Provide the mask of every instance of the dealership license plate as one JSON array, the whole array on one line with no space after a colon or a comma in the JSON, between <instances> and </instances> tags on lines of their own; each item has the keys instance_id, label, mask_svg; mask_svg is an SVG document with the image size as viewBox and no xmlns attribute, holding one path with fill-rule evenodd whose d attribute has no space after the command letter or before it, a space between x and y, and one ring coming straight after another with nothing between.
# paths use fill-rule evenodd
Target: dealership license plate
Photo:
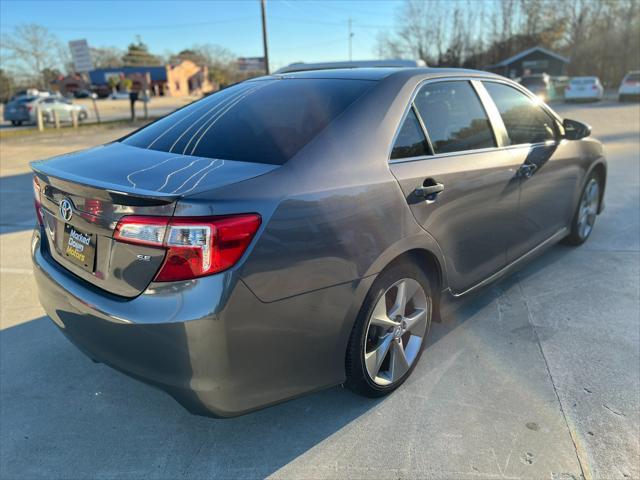
<instances>
[{"instance_id":1,"label":"dealership license plate","mask_svg":"<svg viewBox=\"0 0 640 480\"><path fill-rule=\"evenodd\" d=\"M94 270L95 250L95 238L93 234L88 234L81 231L69 224L65 224L63 242L63 255L73 263L91 272Z\"/></svg>"}]
</instances>

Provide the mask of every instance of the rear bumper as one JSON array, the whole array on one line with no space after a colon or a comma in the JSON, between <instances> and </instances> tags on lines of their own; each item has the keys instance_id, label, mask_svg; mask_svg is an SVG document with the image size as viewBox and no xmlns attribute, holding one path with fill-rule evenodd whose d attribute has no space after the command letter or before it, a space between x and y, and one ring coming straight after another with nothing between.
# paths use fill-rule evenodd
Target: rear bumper
<instances>
[{"instance_id":1,"label":"rear bumper","mask_svg":"<svg viewBox=\"0 0 640 480\"><path fill-rule=\"evenodd\" d=\"M68 339L90 357L147 383L160 387L192 413L220 417L234 416L344 381L344 355L354 313L352 305L361 290L367 292L369 281L349 283L267 304L261 302L232 272L203 278L196 281L166 284L153 284L141 295L133 299L125 299L107 294L83 281L56 264L40 243L40 232L35 231L32 244L32 259L40 300L47 313Z\"/></svg>"}]
</instances>

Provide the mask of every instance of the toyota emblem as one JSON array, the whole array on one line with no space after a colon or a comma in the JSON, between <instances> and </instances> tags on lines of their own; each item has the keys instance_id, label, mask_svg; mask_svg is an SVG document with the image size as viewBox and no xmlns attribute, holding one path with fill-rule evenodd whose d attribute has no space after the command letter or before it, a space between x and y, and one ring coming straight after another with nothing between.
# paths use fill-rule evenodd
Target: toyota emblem
<instances>
[{"instance_id":1,"label":"toyota emblem","mask_svg":"<svg viewBox=\"0 0 640 480\"><path fill-rule=\"evenodd\" d=\"M73 209L71 201L69 199L65 198L60 202L59 207L59 211L62 218L63 219L68 222L72 218L73 214Z\"/></svg>"}]
</instances>

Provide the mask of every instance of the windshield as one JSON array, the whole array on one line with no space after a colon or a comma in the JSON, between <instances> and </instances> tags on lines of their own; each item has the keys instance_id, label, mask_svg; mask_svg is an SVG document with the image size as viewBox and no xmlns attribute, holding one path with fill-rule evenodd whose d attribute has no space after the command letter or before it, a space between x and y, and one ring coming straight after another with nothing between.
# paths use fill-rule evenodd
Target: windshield
<instances>
[{"instance_id":1,"label":"windshield","mask_svg":"<svg viewBox=\"0 0 640 480\"><path fill-rule=\"evenodd\" d=\"M640 72L636 73L628 74L625 80L628 81L633 81L637 82L640 81Z\"/></svg>"},{"instance_id":2,"label":"windshield","mask_svg":"<svg viewBox=\"0 0 640 480\"><path fill-rule=\"evenodd\" d=\"M221 159L274 164L282 164L286 162L368 89L373 85L373 81L326 79L267 79L238 84L188 106L126 137L122 142L129 145L179 154Z\"/></svg>"}]
</instances>

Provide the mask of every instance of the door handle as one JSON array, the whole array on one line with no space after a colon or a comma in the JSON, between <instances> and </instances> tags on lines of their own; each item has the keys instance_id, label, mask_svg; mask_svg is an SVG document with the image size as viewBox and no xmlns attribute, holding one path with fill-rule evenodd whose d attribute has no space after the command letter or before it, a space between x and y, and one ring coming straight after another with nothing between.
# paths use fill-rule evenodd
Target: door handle
<instances>
[{"instance_id":1,"label":"door handle","mask_svg":"<svg viewBox=\"0 0 640 480\"><path fill-rule=\"evenodd\" d=\"M444 191L444 185L441 183L433 183L419 187L414 190L414 194L419 197L424 198L427 200L433 201L438 194Z\"/></svg>"}]
</instances>

